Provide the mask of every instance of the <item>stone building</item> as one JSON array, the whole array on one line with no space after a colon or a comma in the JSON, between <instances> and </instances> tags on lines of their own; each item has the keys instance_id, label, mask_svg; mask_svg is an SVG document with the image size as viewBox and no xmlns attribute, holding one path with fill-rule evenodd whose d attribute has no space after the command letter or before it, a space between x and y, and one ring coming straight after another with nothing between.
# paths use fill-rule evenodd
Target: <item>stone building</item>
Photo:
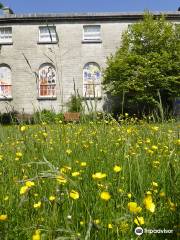
<instances>
[{"instance_id":1,"label":"stone building","mask_svg":"<svg viewBox=\"0 0 180 240\"><path fill-rule=\"evenodd\" d=\"M95 107L96 105L98 110L102 110L106 108L107 97L102 88L102 70L106 65L106 60L109 55L115 52L117 47L121 45L121 35L128 27L128 25L142 19L143 13L94 13L52 14L22 14L16 15L8 8L4 8L3 12L0 16L0 112L9 111L13 109L19 112L31 113L40 109L51 109L57 112L66 110L67 103L74 92L74 87L82 97L83 96L87 103ZM180 22L180 12L166 12L167 19L175 23ZM161 13L153 13L157 16Z\"/></svg>"}]
</instances>

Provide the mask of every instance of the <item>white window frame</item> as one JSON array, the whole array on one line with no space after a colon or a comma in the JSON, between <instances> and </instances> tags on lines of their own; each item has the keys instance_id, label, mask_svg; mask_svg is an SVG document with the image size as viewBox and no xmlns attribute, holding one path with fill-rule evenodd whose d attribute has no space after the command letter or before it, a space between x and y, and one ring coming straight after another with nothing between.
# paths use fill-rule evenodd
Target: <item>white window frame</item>
<instances>
[{"instance_id":1,"label":"white window frame","mask_svg":"<svg viewBox=\"0 0 180 240\"><path fill-rule=\"evenodd\" d=\"M0 44L11 44L12 42L12 27L0 27Z\"/></svg>"},{"instance_id":2,"label":"white window frame","mask_svg":"<svg viewBox=\"0 0 180 240\"><path fill-rule=\"evenodd\" d=\"M83 28L83 41L101 41L101 25L84 25Z\"/></svg>"},{"instance_id":3,"label":"white window frame","mask_svg":"<svg viewBox=\"0 0 180 240\"><path fill-rule=\"evenodd\" d=\"M57 38L56 27L54 26L39 26L39 43L55 43L57 42ZM43 29L45 30L43 33Z\"/></svg>"}]
</instances>

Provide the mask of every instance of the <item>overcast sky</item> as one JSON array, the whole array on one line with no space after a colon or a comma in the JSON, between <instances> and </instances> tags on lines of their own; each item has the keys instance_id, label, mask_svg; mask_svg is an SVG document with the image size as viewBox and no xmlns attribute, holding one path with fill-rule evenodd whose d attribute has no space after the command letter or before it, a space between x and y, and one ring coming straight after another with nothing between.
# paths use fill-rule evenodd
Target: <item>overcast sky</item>
<instances>
[{"instance_id":1,"label":"overcast sky","mask_svg":"<svg viewBox=\"0 0 180 240\"><path fill-rule=\"evenodd\" d=\"M137 12L146 10L155 11L176 11L180 5L180 0L4 0L0 1L0 2L7 6L11 7L15 13L33 13L38 12L36 13L53 12Z\"/></svg>"}]
</instances>

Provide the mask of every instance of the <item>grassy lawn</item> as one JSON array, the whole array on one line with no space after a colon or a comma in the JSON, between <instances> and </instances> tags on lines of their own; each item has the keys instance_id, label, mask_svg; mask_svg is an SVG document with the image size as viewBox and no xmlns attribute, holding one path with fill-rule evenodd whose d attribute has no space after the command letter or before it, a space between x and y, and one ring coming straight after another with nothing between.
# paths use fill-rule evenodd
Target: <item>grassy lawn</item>
<instances>
[{"instance_id":1,"label":"grassy lawn","mask_svg":"<svg viewBox=\"0 0 180 240\"><path fill-rule=\"evenodd\" d=\"M141 237L135 236L134 229L138 226L148 229L175 229L178 223L178 206L180 198L180 169L179 158L180 154L179 123L155 124L148 124L144 122L137 124L124 124L120 125L112 121L103 121L99 122L91 122L84 124L46 124L27 126L14 126L0 127L0 240L23 240L27 239L42 240L80 239L84 240L157 239L177 239L177 234L150 234L145 234Z\"/></svg>"}]
</instances>

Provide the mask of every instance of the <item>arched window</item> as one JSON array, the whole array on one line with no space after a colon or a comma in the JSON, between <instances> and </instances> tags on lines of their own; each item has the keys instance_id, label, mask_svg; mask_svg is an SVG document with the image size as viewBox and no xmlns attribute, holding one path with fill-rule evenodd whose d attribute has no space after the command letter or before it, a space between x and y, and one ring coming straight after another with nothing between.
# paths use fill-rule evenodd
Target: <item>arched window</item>
<instances>
[{"instance_id":1,"label":"arched window","mask_svg":"<svg viewBox=\"0 0 180 240\"><path fill-rule=\"evenodd\" d=\"M39 73L39 97L56 97L56 72L54 67L53 66L53 65L47 63L40 66Z\"/></svg>"},{"instance_id":2,"label":"arched window","mask_svg":"<svg viewBox=\"0 0 180 240\"><path fill-rule=\"evenodd\" d=\"M97 98L101 97L101 72L100 68L98 64L93 62L92 62L85 64L83 71L83 96L89 98Z\"/></svg>"},{"instance_id":3,"label":"arched window","mask_svg":"<svg viewBox=\"0 0 180 240\"><path fill-rule=\"evenodd\" d=\"M12 86L11 75L11 71L10 67L4 64L2 65L0 65L0 96L1 100L2 98L4 99L13 97L12 96Z\"/></svg>"}]
</instances>

